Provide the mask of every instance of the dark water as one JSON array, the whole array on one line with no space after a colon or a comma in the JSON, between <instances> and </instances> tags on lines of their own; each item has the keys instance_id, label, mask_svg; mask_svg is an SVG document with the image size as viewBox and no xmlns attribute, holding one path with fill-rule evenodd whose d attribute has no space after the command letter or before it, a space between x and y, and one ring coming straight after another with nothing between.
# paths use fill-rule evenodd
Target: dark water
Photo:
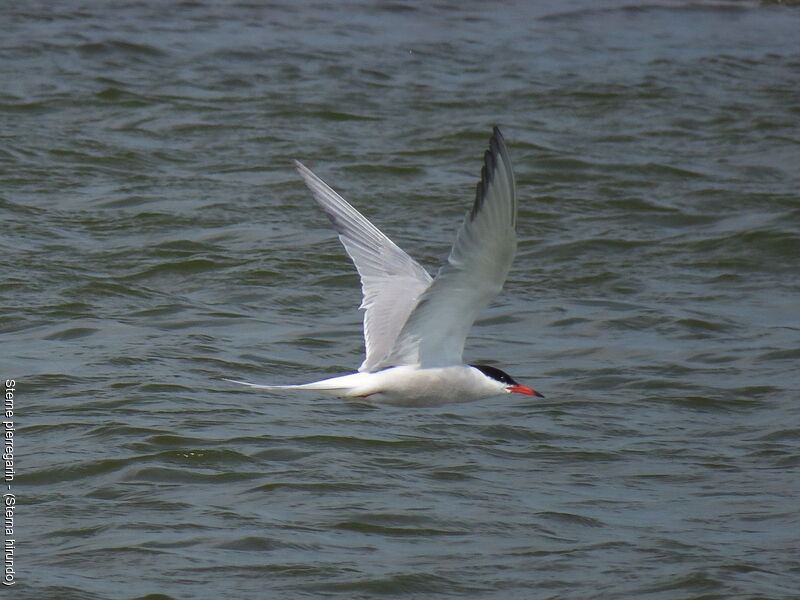
<instances>
[{"instance_id":1,"label":"dark water","mask_svg":"<svg viewBox=\"0 0 800 600\"><path fill-rule=\"evenodd\" d=\"M209 599L214 598L787 599L800 597L800 341L800 8L777 2L320 3L73 2L6 5L0 24L0 212L3 218L0 378L15 378L15 599ZM548 396L544 401L507 397L430 409L378 407L310 395L258 394L230 386L222 376L283 384L348 372L362 361L357 277L289 161L302 158L424 265L437 267L472 196L486 142L493 124L502 125L515 162L521 196L519 253L504 293L474 328L466 358L499 365Z\"/></svg>"}]
</instances>

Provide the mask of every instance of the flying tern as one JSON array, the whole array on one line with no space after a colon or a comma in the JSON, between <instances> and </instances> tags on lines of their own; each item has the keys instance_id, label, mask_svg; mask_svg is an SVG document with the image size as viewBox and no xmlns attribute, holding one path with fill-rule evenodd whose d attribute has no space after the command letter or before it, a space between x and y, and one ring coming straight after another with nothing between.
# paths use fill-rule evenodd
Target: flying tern
<instances>
[{"instance_id":1,"label":"flying tern","mask_svg":"<svg viewBox=\"0 0 800 600\"><path fill-rule=\"evenodd\" d=\"M314 390L342 397L404 405L431 405L475 400L508 393L543 396L496 367L463 363L462 355L467 335L478 315L502 289L516 250L516 187L509 152L499 129L495 127L486 152L474 202L461 225L447 260L434 277L303 164L295 160L295 167L339 235L340 240L360 275L363 297L362 303L366 356L358 372L299 385L263 385L234 380L229 381L258 389L275 390Z\"/></svg>"}]
</instances>

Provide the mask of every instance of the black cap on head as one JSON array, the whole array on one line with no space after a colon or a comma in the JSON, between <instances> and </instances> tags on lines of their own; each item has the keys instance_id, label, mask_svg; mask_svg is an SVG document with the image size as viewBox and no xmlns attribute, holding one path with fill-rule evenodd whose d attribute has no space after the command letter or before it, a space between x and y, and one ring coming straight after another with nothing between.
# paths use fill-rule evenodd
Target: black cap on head
<instances>
[{"instance_id":1,"label":"black cap on head","mask_svg":"<svg viewBox=\"0 0 800 600\"><path fill-rule=\"evenodd\" d=\"M512 377L503 371L495 367L484 365L479 365L471 364L469 365L481 371L484 375L504 384L509 385L519 385Z\"/></svg>"}]
</instances>

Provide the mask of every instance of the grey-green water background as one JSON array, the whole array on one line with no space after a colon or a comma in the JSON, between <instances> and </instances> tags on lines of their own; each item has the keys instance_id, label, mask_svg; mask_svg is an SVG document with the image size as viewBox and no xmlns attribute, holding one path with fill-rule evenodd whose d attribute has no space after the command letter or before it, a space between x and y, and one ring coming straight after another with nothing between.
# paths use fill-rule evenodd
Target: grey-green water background
<instances>
[{"instance_id":1,"label":"grey-green water background","mask_svg":"<svg viewBox=\"0 0 800 600\"><path fill-rule=\"evenodd\" d=\"M800 7L747 2L313 3L100 2L88 1L8 3L0 19L0 212L2 216L0 378L16 378L16 598L70 600L219 598L800 599L800 342ZM466 358L500 366L547 395L545 400L510 397L422 410L379 407L305 394L255 393L224 383L223 376L284 384L352 371L362 359L358 280L338 241L290 165L292 157L305 161L430 270L440 264L474 192L483 153L493 124L502 125L515 162L521 199L518 256L503 294L472 330Z\"/></svg>"}]
</instances>

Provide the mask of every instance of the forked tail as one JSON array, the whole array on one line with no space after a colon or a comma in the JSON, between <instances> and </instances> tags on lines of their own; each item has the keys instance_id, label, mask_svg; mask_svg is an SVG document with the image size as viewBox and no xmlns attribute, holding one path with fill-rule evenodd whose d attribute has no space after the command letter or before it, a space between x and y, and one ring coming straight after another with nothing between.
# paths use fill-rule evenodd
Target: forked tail
<instances>
[{"instance_id":1,"label":"forked tail","mask_svg":"<svg viewBox=\"0 0 800 600\"><path fill-rule=\"evenodd\" d=\"M222 380L246 386L257 389L270 389L274 390L281 389L290 389L299 387L303 386L287 385L268 385L256 384L248 382L226 378Z\"/></svg>"},{"instance_id":2,"label":"forked tail","mask_svg":"<svg viewBox=\"0 0 800 600\"><path fill-rule=\"evenodd\" d=\"M334 393L344 390L350 390L353 386L353 375L332 378L310 383L293 385L264 385L226 378L222 380L256 389L275 390L286 390L290 389L305 390L315 390ZM353 374L357 376L362 374Z\"/></svg>"}]
</instances>

